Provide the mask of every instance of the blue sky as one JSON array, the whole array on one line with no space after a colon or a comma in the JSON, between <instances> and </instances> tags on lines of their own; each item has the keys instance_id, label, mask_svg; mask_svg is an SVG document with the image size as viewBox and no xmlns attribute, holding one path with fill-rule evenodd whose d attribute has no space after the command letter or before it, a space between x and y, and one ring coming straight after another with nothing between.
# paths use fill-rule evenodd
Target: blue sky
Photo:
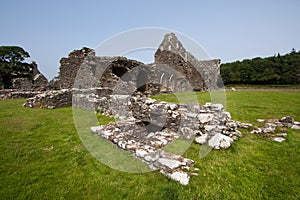
<instances>
[{"instance_id":1,"label":"blue sky","mask_svg":"<svg viewBox=\"0 0 300 200\"><path fill-rule=\"evenodd\" d=\"M1 0L0 15L1 19L0 45L20 45L31 54L31 59L37 62L41 71L50 79L57 75L60 57L66 57L70 51L81 48L85 46L93 48L111 36L130 29L146 27L161 27L176 30L194 39L203 47L211 58L219 58L224 62L239 60L260 56L261 57L271 56L278 52L282 54L289 52L293 48L300 50L300 1L294 0L253 0L249 1L235 0L210 0L205 1L154 0L148 1L125 0L121 1L111 0L104 1L54 0L50 1L36 0L19 1L11 0Z\"/></svg>"}]
</instances>

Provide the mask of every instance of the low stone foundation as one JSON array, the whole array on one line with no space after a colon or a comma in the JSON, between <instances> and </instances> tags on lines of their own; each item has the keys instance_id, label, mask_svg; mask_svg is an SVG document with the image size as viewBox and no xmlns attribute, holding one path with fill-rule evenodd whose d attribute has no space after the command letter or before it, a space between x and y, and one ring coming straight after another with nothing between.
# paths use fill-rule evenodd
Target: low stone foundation
<instances>
[{"instance_id":1,"label":"low stone foundation","mask_svg":"<svg viewBox=\"0 0 300 200\"><path fill-rule=\"evenodd\" d=\"M65 90L60 90L48 91L41 94L36 95L33 97L27 99L26 103L23 104L24 107L37 108L45 108L49 109L58 108L66 106L71 106L72 104L72 90L64 89Z\"/></svg>"},{"instance_id":2,"label":"low stone foundation","mask_svg":"<svg viewBox=\"0 0 300 200\"><path fill-rule=\"evenodd\" d=\"M15 89L6 89L4 90L0 90L0 100L14 99L21 98L26 98L35 97L33 96L43 93L39 91L22 91Z\"/></svg>"},{"instance_id":3,"label":"low stone foundation","mask_svg":"<svg viewBox=\"0 0 300 200\"><path fill-rule=\"evenodd\" d=\"M108 140L120 148L131 152L134 156L147 164L152 169L157 169L165 175L179 182L184 185L188 184L191 175L197 175L198 169L194 169L194 161L164 150L168 145L173 145L178 140L184 140L189 144L194 141L199 144L206 145L211 149L225 149L231 147L229 146L243 134L237 128L248 128L253 125L234 121L231 117L230 113L225 111L223 105L208 103L203 106L199 104L179 104L162 102L152 99L144 97L112 95L108 98L116 104L111 109L106 110L106 113L110 113L122 120L101 126L91 127L92 132ZM182 147L182 154L189 146L177 146L177 152Z\"/></svg>"}]
</instances>

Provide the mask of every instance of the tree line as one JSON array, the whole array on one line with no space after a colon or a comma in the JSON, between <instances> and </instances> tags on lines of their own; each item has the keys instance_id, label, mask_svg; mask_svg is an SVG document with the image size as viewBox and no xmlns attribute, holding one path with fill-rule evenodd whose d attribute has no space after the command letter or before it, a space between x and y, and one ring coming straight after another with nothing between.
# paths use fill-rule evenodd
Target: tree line
<instances>
[{"instance_id":1,"label":"tree line","mask_svg":"<svg viewBox=\"0 0 300 200\"><path fill-rule=\"evenodd\" d=\"M300 84L300 51L296 52L293 48L291 52L281 56L279 53L271 57L263 58L258 57L251 59L246 59L242 61L237 61L235 62L222 64L220 67L220 71L223 82L225 85L232 84L240 84L263 85L291 85Z\"/></svg>"}]
</instances>

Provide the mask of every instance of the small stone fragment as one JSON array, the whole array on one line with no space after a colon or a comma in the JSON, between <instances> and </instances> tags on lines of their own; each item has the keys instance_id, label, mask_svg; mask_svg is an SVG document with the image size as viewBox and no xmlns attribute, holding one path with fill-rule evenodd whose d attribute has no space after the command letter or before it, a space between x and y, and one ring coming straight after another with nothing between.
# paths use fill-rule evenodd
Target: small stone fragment
<instances>
[{"instance_id":1,"label":"small stone fragment","mask_svg":"<svg viewBox=\"0 0 300 200\"><path fill-rule=\"evenodd\" d=\"M214 115L212 114L199 114L197 117L201 124L202 123L203 124L208 122L212 120L213 120Z\"/></svg>"},{"instance_id":2,"label":"small stone fragment","mask_svg":"<svg viewBox=\"0 0 300 200\"><path fill-rule=\"evenodd\" d=\"M267 123L264 125L263 132L266 133L274 133L277 126L276 124L272 123Z\"/></svg>"},{"instance_id":3,"label":"small stone fragment","mask_svg":"<svg viewBox=\"0 0 300 200\"><path fill-rule=\"evenodd\" d=\"M287 133L280 133L275 135L278 137L285 137L283 138L287 137Z\"/></svg>"},{"instance_id":4,"label":"small stone fragment","mask_svg":"<svg viewBox=\"0 0 300 200\"><path fill-rule=\"evenodd\" d=\"M90 127L91 131L94 133L96 133L102 129L102 126L92 126L94 127Z\"/></svg>"},{"instance_id":5,"label":"small stone fragment","mask_svg":"<svg viewBox=\"0 0 300 200\"><path fill-rule=\"evenodd\" d=\"M276 137L272 139L274 140L272 141L280 142L280 143L284 141L285 141L285 139L281 137Z\"/></svg>"},{"instance_id":6,"label":"small stone fragment","mask_svg":"<svg viewBox=\"0 0 300 200\"><path fill-rule=\"evenodd\" d=\"M235 135L231 137L234 141L238 140L238 137Z\"/></svg>"},{"instance_id":7,"label":"small stone fragment","mask_svg":"<svg viewBox=\"0 0 300 200\"><path fill-rule=\"evenodd\" d=\"M300 130L300 125L296 125L294 124L291 128L293 129Z\"/></svg>"},{"instance_id":8,"label":"small stone fragment","mask_svg":"<svg viewBox=\"0 0 300 200\"><path fill-rule=\"evenodd\" d=\"M283 123L293 123L294 121L294 119L292 117L288 116L281 118L279 121Z\"/></svg>"},{"instance_id":9,"label":"small stone fragment","mask_svg":"<svg viewBox=\"0 0 300 200\"><path fill-rule=\"evenodd\" d=\"M247 123L240 123L239 126L241 128L247 129L253 126L251 125L253 124Z\"/></svg>"},{"instance_id":10,"label":"small stone fragment","mask_svg":"<svg viewBox=\"0 0 300 200\"><path fill-rule=\"evenodd\" d=\"M217 133L217 134L213 136L213 137L208 140L208 145L213 148L216 149L225 149L230 147L232 142L233 142L233 139L229 137L219 133Z\"/></svg>"},{"instance_id":11,"label":"small stone fragment","mask_svg":"<svg viewBox=\"0 0 300 200\"><path fill-rule=\"evenodd\" d=\"M210 132L216 129L218 127L215 125L206 125L205 127L204 125L205 131Z\"/></svg>"},{"instance_id":12,"label":"small stone fragment","mask_svg":"<svg viewBox=\"0 0 300 200\"><path fill-rule=\"evenodd\" d=\"M262 119L257 119L258 122L264 122L266 120Z\"/></svg>"},{"instance_id":13,"label":"small stone fragment","mask_svg":"<svg viewBox=\"0 0 300 200\"><path fill-rule=\"evenodd\" d=\"M173 173L170 175L171 178L179 182L183 185L188 185L190 177L187 173L183 172L179 172L177 171Z\"/></svg>"},{"instance_id":14,"label":"small stone fragment","mask_svg":"<svg viewBox=\"0 0 300 200\"><path fill-rule=\"evenodd\" d=\"M268 128L264 128L263 131L265 133L274 133L275 129L271 128L272 127L266 127Z\"/></svg>"},{"instance_id":15,"label":"small stone fragment","mask_svg":"<svg viewBox=\"0 0 300 200\"><path fill-rule=\"evenodd\" d=\"M179 161L165 158L159 158L157 162L161 163L160 164L165 166L171 169L174 169L179 167L183 165L185 165L185 164Z\"/></svg>"},{"instance_id":16,"label":"small stone fragment","mask_svg":"<svg viewBox=\"0 0 300 200\"><path fill-rule=\"evenodd\" d=\"M146 154L147 156L148 152L147 151L139 149L137 149L135 153L136 155L137 156L143 158L145 157Z\"/></svg>"},{"instance_id":17,"label":"small stone fragment","mask_svg":"<svg viewBox=\"0 0 300 200\"><path fill-rule=\"evenodd\" d=\"M195 142L202 145L202 144L206 143L208 138L208 134L206 134L199 136L195 137Z\"/></svg>"},{"instance_id":18,"label":"small stone fragment","mask_svg":"<svg viewBox=\"0 0 300 200\"><path fill-rule=\"evenodd\" d=\"M172 111L176 110L178 106L175 104L170 104L169 106Z\"/></svg>"},{"instance_id":19,"label":"small stone fragment","mask_svg":"<svg viewBox=\"0 0 300 200\"><path fill-rule=\"evenodd\" d=\"M260 128L258 128L253 130L249 133L254 134L261 134L262 133L262 129Z\"/></svg>"}]
</instances>

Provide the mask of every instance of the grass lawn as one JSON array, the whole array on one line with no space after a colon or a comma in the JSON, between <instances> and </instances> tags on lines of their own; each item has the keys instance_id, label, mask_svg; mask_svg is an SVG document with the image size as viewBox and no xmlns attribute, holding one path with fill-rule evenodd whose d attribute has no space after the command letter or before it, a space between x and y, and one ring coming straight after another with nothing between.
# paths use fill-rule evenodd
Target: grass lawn
<instances>
[{"instance_id":1,"label":"grass lawn","mask_svg":"<svg viewBox=\"0 0 300 200\"><path fill-rule=\"evenodd\" d=\"M257 135L252 135L247 131L242 129L244 136L237 141L228 150L212 151L204 158L199 158L200 145L192 144L184 156L194 160L199 170L199 176L192 176L188 186L183 186L174 181L168 179L157 171L139 174L127 173L112 169L99 162L92 156L81 142L74 126L72 111L71 107L51 110L45 110L25 108L21 106L25 99L0 101L0 189L0 199L155 199L284 199L300 199L300 130L288 130L287 140L282 143L277 143ZM260 125L255 119L278 118L289 115L300 121L300 91L231 91L226 93L227 99L227 109L235 120L252 123L256 126ZM197 93L197 97L200 102L210 101L209 93ZM167 101L177 101L173 95L161 95L154 98ZM111 119L101 116L100 121L106 123Z\"/></svg>"}]
</instances>

